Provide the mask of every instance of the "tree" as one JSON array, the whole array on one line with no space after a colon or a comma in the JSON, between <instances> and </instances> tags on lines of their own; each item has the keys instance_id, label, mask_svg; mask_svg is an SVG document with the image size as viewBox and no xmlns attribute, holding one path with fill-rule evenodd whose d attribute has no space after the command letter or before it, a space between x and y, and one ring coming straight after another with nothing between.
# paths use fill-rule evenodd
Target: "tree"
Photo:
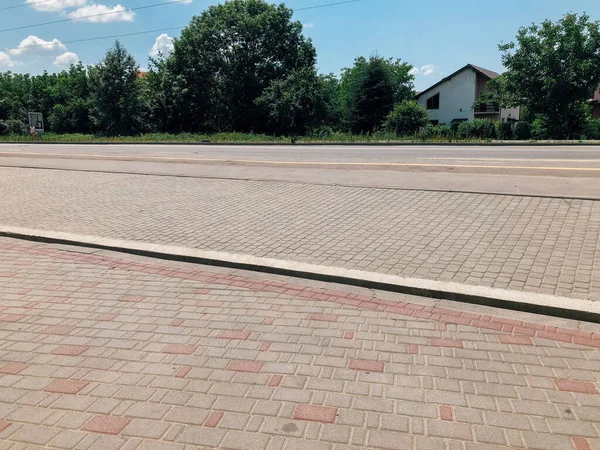
<instances>
[{"instance_id":1,"label":"tree","mask_svg":"<svg viewBox=\"0 0 600 450\"><path fill-rule=\"evenodd\" d=\"M266 105L255 102L274 81L284 80L294 72L314 68L316 53L311 41L303 36L301 22L291 20L293 11L282 5L272 5L263 0L233 0L211 6L199 16L193 17L189 26L183 30L180 38L174 41L174 50L167 60L166 69L170 75L167 88L176 96L178 113L186 131L207 130L264 131L268 113Z\"/></svg>"},{"instance_id":2,"label":"tree","mask_svg":"<svg viewBox=\"0 0 600 450\"><path fill-rule=\"evenodd\" d=\"M590 111L586 103L600 83L600 22L590 20L588 15L567 14L557 22L545 21L540 25L533 24L520 29L514 42L499 45L499 49L503 52L502 61L507 70L503 75L488 84L490 90L480 101L496 101L505 106L524 106L533 117L539 117L550 137L559 138L579 137L585 125L585 120Z\"/></svg>"},{"instance_id":3,"label":"tree","mask_svg":"<svg viewBox=\"0 0 600 450\"><path fill-rule=\"evenodd\" d=\"M367 59L362 56L356 59L353 67L344 69L342 75L340 91L340 101L344 126L347 130L357 133L369 133L381 126L384 120L392 110L395 104L412 97L413 81L414 77L409 73L412 66L397 59L386 59L376 54Z\"/></svg>"},{"instance_id":4,"label":"tree","mask_svg":"<svg viewBox=\"0 0 600 450\"><path fill-rule=\"evenodd\" d=\"M90 116L91 108L91 90L88 75L86 70L81 62L75 65L71 65L68 71L63 71L57 75L56 81L51 90L49 91L54 103L48 116L48 124L51 131L59 133L90 133L92 130L92 124Z\"/></svg>"},{"instance_id":5,"label":"tree","mask_svg":"<svg viewBox=\"0 0 600 450\"><path fill-rule=\"evenodd\" d=\"M423 108L415 100L406 100L397 104L387 117L384 123L384 128L388 131L393 132L400 136L412 136L428 123L428 112Z\"/></svg>"},{"instance_id":6,"label":"tree","mask_svg":"<svg viewBox=\"0 0 600 450\"><path fill-rule=\"evenodd\" d=\"M104 58L98 65L90 67L89 72L92 100L93 100L92 119L97 129L101 134L110 135L128 135L137 133L140 129L140 125L139 79L139 68L134 59L117 40L115 44L107 53Z\"/></svg>"}]
</instances>

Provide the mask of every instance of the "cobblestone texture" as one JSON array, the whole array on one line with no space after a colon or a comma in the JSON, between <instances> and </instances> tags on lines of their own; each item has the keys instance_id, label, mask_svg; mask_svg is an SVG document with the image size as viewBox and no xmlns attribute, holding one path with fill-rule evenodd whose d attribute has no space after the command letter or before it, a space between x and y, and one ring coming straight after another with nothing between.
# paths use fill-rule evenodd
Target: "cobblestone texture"
<instances>
[{"instance_id":1,"label":"cobblestone texture","mask_svg":"<svg viewBox=\"0 0 600 450\"><path fill-rule=\"evenodd\" d=\"M241 181L4 168L0 172L1 224L183 246L372 271L404 276L592 299L600 299L600 203L595 201L324 186L253 181Z\"/></svg>"},{"instance_id":2,"label":"cobblestone texture","mask_svg":"<svg viewBox=\"0 0 600 450\"><path fill-rule=\"evenodd\" d=\"M337 291L330 286L317 288L209 271L196 266L37 244L2 238L0 242L0 436L1 448L138 449L352 449L368 447L382 449L497 449L501 448L568 449L600 449L600 325L591 333L530 323L514 312L511 319L419 305L402 295L405 302ZM335 316L336 320L314 320L314 314ZM123 296L138 298L135 302L122 301Z\"/></svg>"}]
</instances>

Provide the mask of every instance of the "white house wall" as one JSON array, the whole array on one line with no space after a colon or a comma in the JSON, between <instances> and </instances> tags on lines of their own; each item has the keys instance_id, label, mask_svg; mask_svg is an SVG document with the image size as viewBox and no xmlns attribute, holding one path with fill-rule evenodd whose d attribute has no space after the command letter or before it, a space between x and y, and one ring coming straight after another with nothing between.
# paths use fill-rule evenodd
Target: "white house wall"
<instances>
[{"instance_id":1,"label":"white house wall","mask_svg":"<svg viewBox=\"0 0 600 450\"><path fill-rule=\"evenodd\" d=\"M430 116L430 120L436 120L440 123L448 124L454 119L463 119L474 120L474 113L472 106L475 100L475 93L476 73L471 69L466 69L453 77L436 88L422 96L418 100L420 105L426 108L427 100L438 93L440 94L440 108L437 110L428 110Z\"/></svg>"},{"instance_id":2,"label":"white house wall","mask_svg":"<svg viewBox=\"0 0 600 450\"><path fill-rule=\"evenodd\" d=\"M515 120L519 120L520 116L520 109L521 108L518 107L514 108L502 108L501 111L501 120L504 122L508 120L508 119Z\"/></svg>"}]
</instances>

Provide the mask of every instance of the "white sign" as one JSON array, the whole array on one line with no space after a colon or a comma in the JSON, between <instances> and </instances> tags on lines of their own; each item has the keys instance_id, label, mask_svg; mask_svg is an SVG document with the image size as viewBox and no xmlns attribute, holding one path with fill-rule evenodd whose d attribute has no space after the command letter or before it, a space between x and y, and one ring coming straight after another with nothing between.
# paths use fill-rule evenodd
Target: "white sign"
<instances>
[{"instance_id":1,"label":"white sign","mask_svg":"<svg viewBox=\"0 0 600 450\"><path fill-rule=\"evenodd\" d=\"M38 134L43 133L44 133L44 125L43 120L42 113L36 112L29 112L28 115L28 120L30 128L32 125L36 128L35 129Z\"/></svg>"}]
</instances>

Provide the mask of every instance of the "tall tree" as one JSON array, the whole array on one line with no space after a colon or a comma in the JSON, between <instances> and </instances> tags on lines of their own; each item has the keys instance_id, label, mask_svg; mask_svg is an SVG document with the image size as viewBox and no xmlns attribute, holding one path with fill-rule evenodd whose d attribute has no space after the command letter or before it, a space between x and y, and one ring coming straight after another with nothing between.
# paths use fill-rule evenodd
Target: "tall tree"
<instances>
[{"instance_id":1,"label":"tall tree","mask_svg":"<svg viewBox=\"0 0 600 450\"><path fill-rule=\"evenodd\" d=\"M92 118L98 132L107 135L129 135L139 132L141 126L140 121L139 80L139 68L133 57L117 40L115 45L107 52L103 60L97 65L89 68L89 74L93 101Z\"/></svg>"},{"instance_id":2,"label":"tall tree","mask_svg":"<svg viewBox=\"0 0 600 450\"><path fill-rule=\"evenodd\" d=\"M264 106L255 102L274 80L283 80L296 70L315 68L316 53L311 41L303 36L301 22L291 20L293 11L282 5L272 5L263 0L232 0L221 4L211 6L199 16L193 17L189 26L183 30L180 38L174 41L174 49L167 61L167 69L170 75L168 87L177 97L177 110L184 129L191 131L210 130L264 131L268 112Z\"/></svg>"},{"instance_id":3,"label":"tall tree","mask_svg":"<svg viewBox=\"0 0 600 450\"><path fill-rule=\"evenodd\" d=\"M392 110L395 104L408 99L412 96L413 82L414 77L410 73L411 65L394 58L387 59L377 55L373 55L368 59L362 56L355 60L353 67L344 69L342 75L340 93L340 99L344 126L350 131L357 133L369 133L380 127L385 119Z\"/></svg>"},{"instance_id":4,"label":"tall tree","mask_svg":"<svg viewBox=\"0 0 600 450\"><path fill-rule=\"evenodd\" d=\"M516 41L499 45L499 49L503 52L502 61L507 70L502 76L489 84L490 91L481 101L497 101L504 106L524 106L531 115L541 119L550 137L557 138L579 137L583 129L589 111L586 104L600 84L600 21L591 21L588 15L567 14L557 22L546 20L540 25L534 24L520 29L516 37Z\"/></svg>"}]
</instances>

